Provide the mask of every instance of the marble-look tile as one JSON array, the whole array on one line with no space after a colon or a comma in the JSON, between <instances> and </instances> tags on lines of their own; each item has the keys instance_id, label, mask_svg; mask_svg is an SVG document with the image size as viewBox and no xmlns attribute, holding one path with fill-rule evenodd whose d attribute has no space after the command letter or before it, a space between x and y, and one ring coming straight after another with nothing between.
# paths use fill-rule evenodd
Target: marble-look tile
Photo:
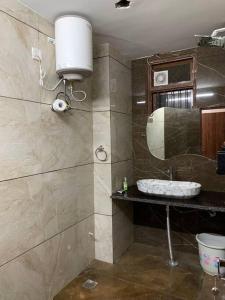
<instances>
[{"instance_id":1,"label":"marble-look tile","mask_svg":"<svg viewBox=\"0 0 225 300\"><path fill-rule=\"evenodd\" d=\"M93 217L89 217L89 218L74 226L67 230L62 234L58 235L21 256L17 258L0 268L0 298L6 300L51 300L56 293L60 290L82 271L94 259L94 242L87 234L93 230L94 225L93 221Z\"/></svg>"},{"instance_id":2,"label":"marble-look tile","mask_svg":"<svg viewBox=\"0 0 225 300\"><path fill-rule=\"evenodd\" d=\"M132 159L132 123L131 116L126 114L111 112L111 132L112 154L112 162L116 162L126 160Z\"/></svg>"},{"instance_id":3,"label":"marble-look tile","mask_svg":"<svg viewBox=\"0 0 225 300\"><path fill-rule=\"evenodd\" d=\"M47 205L44 201L42 194L43 183L41 177L42 176L33 176L20 179L7 181L0 183L0 197L1 201L0 210L0 224L1 228L0 239L1 246L0 253L0 265L17 256L41 242L45 239L45 226L48 227L48 221L46 217L44 220L44 215L47 214L49 219L51 215L51 210L45 212Z\"/></svg>"},{"instance_id":4,"label":"marble-look tile","mask_svg":"<svg viewBox=\"0 0 225 300\"><path fill-rule=\"evenodd\" d=\"M122 188L122 184L125 176L127 178L129 186L133 184L133 165L132 160L125 161L111 164L95 164L94 169L95 194L95 213L110 215L115 214L117 210L117 201L112 202L112 200L110 197L112 193Z\"/></svg>"},{"instance_id":5,"label":"marble-look tile","mask_svg":"<svg viewBox=\"0 0 225 300\"><path fill-rule=\"evenodd\" d=\"M93 215L72 227L61 234L60 245L57 252L57 260L55 266L54 272L49 285L49 296L48 300L52 299L57 293L71 281L93 261L95 253L94 239L88 235L90 232L94 234L94 217Z\"/></svg>"},{"instance_id":6,"label":"marble-look tile","mask_svg":"<svg viewBox=\"0 0 225 300\"><path fill-rule=\"evenodd\" d=\"M18 21L4 13L0 11L0 35L1 43L0 54L1 60L0 79L0 96L4 96L9 97L35 101L40 101L39 78L39 68L38 63L32 60L32 55L31 53L32 47L38 47L38 32L32 28Z\"/></svg>"},{"instance_id":7,"label":"marble-look tile","mask_svg":"<svg viewBox=\"0 0 225 300\"><path fill-rule=\"evenodd\" d=\"M109 53L110 57L124 65L125 67L130 69L131 67L131 61L125 56L120 53L120 51L119 51L115 48L113 48L110 44L109 47Z\"/></svg>"},{"instance_id":8,"label":"marble-look tile","mask_svg":"<svg viewBox=\"0 0 225 300\"><path fill-rule=\"evenodd\" d=\"M1 10L12 16L17 19L26 24L36 29L38 29L38 15L28 7L21 3L21 1L13 0L1 0Z\"/></svg>"},{"instance_id":9,"label":"marble-look tile","mask_svg":"<svg viewBox=\"0 0 225 300\"><path fill-rule=\"evenodd\" d=\"M94 161L97 163L110 163L111 161L111 139L110 132L111 122L110 117L111 113L109 111L105 112L93 112L93 149ZM106 162L102 162L98 160L95 154L96 149L100 146L101 145L102 145L107 153L107 160ZM103 153L99 153L100 160L105 158L105 154Z\"/></svg>"},{"instance_id":10,"label":"marble-look tile","mask_svg":"<svg viewBox=\"0 0 225 300\"><path fill-rule=\"evenodd\" d=\"M40 104L30 102L4 98L0 98L0 127L1 145L0 153L1 157L0 166L1 167L0 180L4 180L38 173L41 171L41 161L39 149L40 136L40 123L41 113Z\"/></svg>"},{"instance_id":11,"label":"marble-look tile","mask_svg":"<svg viewBox=\"0 0 225 300\"><path fill-rule=\"evenodd\" d=\"M165 249L169 248L168 247L168 243L167 234L165 230L166 229L149 227L145 226L135 225L134 228L134 240L135 242L145 244L156 247L161 247ZM195 235L189 233L185 233L173 231L172 230L171 234L173 245L175 252L182 247L184 247L184 248L183 252L187 253L189 252L193 253L198 254L198 246L196 242ZM164 224L166 220L165 217L163 222ZM164 219L162 218L161 222ZM151 216L149 216L150 220Z\"/></svg>"},{"instance_id":12,"label":"marble-look tile","mask_svg":"<svg viewBox=\"0 0 225 300\"><path fill-rule=\"evenodd\" d=\"M103 215L97 214L95 214L95 258L102 261L110 263L113 263L113 245L112 220L112 216Z\"/></svg>"},{"instance_id":13,"label":"marble-look tile","mask_svg":"<svg viewBox=\"0 0 225 300\"><path fill-rule=\"evenodd\" d=\"M125 176L126 177L127 177L129 187L130 186L134 184L133 173L133 161L131 160L126 160L128 161L124 161L115 163L112 164L112 191L113 193L122 188L122 184Z\"/></svg>"},{"instance_id":14,"label":"marble-look tile","mask_svg":"<svg viewBox=\"0 0 225 300\"><path fill-rule=\"evenodd\" d=\"M51 283L53 279L54 274L54 270L57 264L57 260L58 252L60 248L60 234L52 239L31 250L25 254L17 258L0 268L0 298L6 300L50 300L49 294L50 294Z\"/></svg>"},{"instance_id":15,"label":"marble-look tile","mask_svg":"<svg viewBox=\"0 0 225 300\"><path fill-rule=\"evenodd\" d=\"M1 117L0 124L0 131L2 146L0 152L2 159L0 163L2 171L0 176L0 180L3 180L45 172L62 168L72 167L76 165L88 163L92 162L93 158L92 149L92 113L74 110L64 115L59 115L51 111L50 106L27 101L22 101L5 98L0 98L0 113Z\"/></svg>"},{"instance_id":16,"label":"marble-look tile","mask_svg":"<svg viewBox=\"0 0 225 300\"><path fill-rule=\"evenodd\" d=\"M112 215L112 200L110 197L112 193L112 187L111 164L101 164L95 163L94 166L94 203L95 213L108 215Z\"/></svg>"},{"instance_id":17,"label":"marble-look tile","mask_svg":"<svg viewBox=\"0 0 225 300\"><path fill-rule=\"evenodd\" d=\"M132 84L133 96L136 97L145 97L147 93L147 63L146 58L142 58L144 59L139 59L132 61ZM139 105L137 108L143 107Z\"/></svg>"},{"instance_id":18,"label":"marble-look tile","mask_svg":"<svg viewBox=\"0 0 225 300\"><path fill-rule=\"evenodd\" d=\"M133 161L131 160L127 160L129 161L125 161L114 163L113 162L111 169L112 175L112 193L113 193L121 189L123 184L124 177L126 177L128 182L128 186L130 186L134 184L133 171ZM118 210L118 205L117 201L113 201L112 206L112 213L115 214Z\"/></svg>"},{"instance_id":19,"label":"marble-look tile","mask_svg":"<svg viewBox=\"0 0 225 300\"><path fill-rule=\"evenodd\" d=\"M132 65L133 69L132 73L133 81L133 118L133 133L134 159L135 179L142 178L165 178L165 170L171 164L175 165L177 180L190 180L200 182L202 185L204 190L224 191L224 188L222 187L223 177L216 174L216 162L196 155L189 155L177 156L174 158L163 162L153 158L148 149L145 135L144 137L146 115L147 109L144 104L137 107L136 103L139 94L145 93L146 88L147 76L146 59L142 59L138 60L135 60ZM199 48L197 49L192 49L190 53L198 54L199 62L216 70L210 70L200 65L198 69L197 80L198 91L202 88L210 87L211 84L220 86L224 80L219 73L224 73L222 59L222 52L212 48ZM201 103L210 101L203 98ZM216 99L221 103L222 99Z\"/></svg>"},{"instance_id":20,"label":"marble-look tile","mask_svg":"<svg viewBox=\"0 0 225 300\"><path fill-rule=\"evenodd\" d=\"M89 163L93 161L92 144L92 114L89 112L79 111L74 109L64 114L59 114L52 112L50 106L46 105L41 105L42 111L41 132L44 133L42 137L40 146L41 150L42 170L44 172L70 167L77 165Z\"/></svg>"},{"instance_id":21,"label":"marble-look tile","mask_svg":"<svg viewBox=\"0 0 225 300\"><path fill-rule=\"evenodd\" d=\"M93 106L93 110L95 111L99 111L110 110L110 96L109 75L109 57L105 57L94 60L93 84L92 90Z\"/></svg>"},{"instance_id":22,"label":"marble-look tile","mask_svg":"<svg viewBox=\"0 0 225 300\"><path fill-rule=\"evenodd\" d=\"M114 48L108 43L99 44L98 42L98 38L95 34L94 36L94 57L95 59L107 56L111 56L110 57L124 65L125 67L130 68L131 68L131 61L125 56L121 55L120 51Z\"/></svg>"},{"instance_id":23,"label":"marble-look tile","mask_svg":"<svg viewBox=\"0 0 225 300\"><path fill-rule=\"evenodd\" d=\"M86 218L94 213L93 194L93 165L88 165L59 171L7 181L0 182L0 197L1 201L0 222L1 229L0 238L0 242L2 246L0 250L0 265L19 255L47 239Z\"/></svg>"},{"instance_id":24,"label":"marble-look tile","mask_svg":"<svg viewBox=\"0 0 225 300\"><path fill-rule=\"evenodd\" d=\"M117 207L117 213L113 215L113 259L115 263L126 251L131 245L133 242L134 238L133 213L133 207L131 203L124 203Z\"/></svg>"},{"instance_id":25,"label":"marble-look tile","mask_svg":"<svg viewBox=\"0 0 225 300\"><path fill-rule=\"evenodd\" d=\"M110 57L110 107L112 111L114 111L126 113L130 114L132 111L131 85L131 70L126 67L114 59Z\"/></svg>"},{"instance_id":26,"label":"marble-look tile","mask_svg":"<svg viewBox=\"0 0 225 300\"><path fill-rule=\"evenodd\" d=\"M93 192L93 164L71 168L48 173L43 175L44 189L45 189L44 194L45 201L49 203L49 207L46 210L46 218L48 215L48 211L51 211L51 206L55 211L55 215L57 226L58 231L62 231L70 226L75 224L86 218L94 213Z\"/></svg>"},{"instance_id":27,"label":"marble-look tile","mask_svg":"<svg viewBox=\"0 0 225 300\"><path fill-rule=\"evenodd\" d=\"M38 19L38 30L42 33L48 36L49 37L53 38L55 37L55 33L54 22L53 23L48 21L48 20L39 15L37 15Z\"/></svg>"},{"instance_id":28,"label":"marble-look tile","mask_svg":"<svg viewBox=\"0 0 225 300\"><path fill-rule=\"evenodd\" d=\"M100 44L96 42L95 41L95 34L94 36L94 42L93 55L94 59L101 58L99 57L109 56L109 51L110 45L108 43Z\"/></svg>"}]
</instances>

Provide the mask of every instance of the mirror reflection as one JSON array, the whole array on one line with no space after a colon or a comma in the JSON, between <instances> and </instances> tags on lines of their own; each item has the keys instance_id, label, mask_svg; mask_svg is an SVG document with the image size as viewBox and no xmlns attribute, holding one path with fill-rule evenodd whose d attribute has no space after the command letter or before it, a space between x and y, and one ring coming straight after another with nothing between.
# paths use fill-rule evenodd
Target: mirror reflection
<instances>
[{"instance_id":1,"label":"mirror reflection","mask_svg":"<svg viewBox=\"0 0 225 300\"><path fill-rule=\"evenodd\" d=\"M149 149L152 155L162 160L169 159L178 155L191 154L202 155L208 158L215 160L225 140L225 105L224 101L225 97L223 93L216 93L209 89L205 89L205 86L201 85L201 69L197 68L196 57L194 56L188 56L166 59L158 59L149 63L149 69L148 112L150 116L147 123L147 141ZM196 83L198 78L198 87Z\"/></svg>"},{"instance_id":2,"label":"mirror reflection","mask_svg":"<svg viewBox=\"0 0 225 300\"><path fill-rule=\"evenodd\" d=\"M163 160L171 158L178 155L189 154L203 155L208 158L215 160L219 151L225 140L225 108L207 108L202 109L194 108L190 109L169 107L163 107L156 110L149 116L147 124L147 141L149 149L152 155L159 159Z\"/></svg>"},{"instance_id":3,"label":"mirror reflection","mask_svg":"<svg viewBox=\"0 0 225 300\"><path fill-rule=\"evenodd\" d=\"M199 109L187 109L168 107L162 107L162 108L155 110L148 119L147 126L147 141L149 149L152 155L162 160L168 159L172 157L177 155L188 154L201 154L200 143L200 113Z\"/></svg>"}]
</instances>

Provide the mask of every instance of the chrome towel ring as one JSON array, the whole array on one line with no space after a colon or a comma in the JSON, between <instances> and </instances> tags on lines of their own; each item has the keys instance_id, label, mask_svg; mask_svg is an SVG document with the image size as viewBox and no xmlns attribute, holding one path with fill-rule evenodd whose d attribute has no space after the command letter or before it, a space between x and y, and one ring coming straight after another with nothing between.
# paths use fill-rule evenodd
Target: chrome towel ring
<instances>
[{"instance_id":1,"label":"chrome towel ring","mask_svg":"<svg viewBox=\"0 0 225 300\"><path fill-rule=\"evenodd\" d=\"M103 146L101 144L95 151L95 155L98 160L103 162L107 161L108 157L108 155ZM99 154L101 153L104 153L104 155L102 159Z\"/></svg>"}]
</instances>

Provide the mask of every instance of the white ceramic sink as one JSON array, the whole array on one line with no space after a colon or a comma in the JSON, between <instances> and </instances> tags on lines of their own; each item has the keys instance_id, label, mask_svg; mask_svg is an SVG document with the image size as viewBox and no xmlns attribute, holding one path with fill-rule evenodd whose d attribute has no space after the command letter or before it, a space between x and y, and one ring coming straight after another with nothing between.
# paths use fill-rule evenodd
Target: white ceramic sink
<instances>
[{"instance_id":1,"label":"white ceramic sink","mask_svg":"<svg viewBox=\"0 0 225 300\"><path fill-rule=\"evenodd\" d=\"M145 180L141 180L137 181L138 190L142 192L147 194L156 196L161 197L187 199L192 198L199 194L201 189L201 185L200 184L195 182L177 181L162 180L154 179L143 179Z\"/></svg>"}]
</instances>

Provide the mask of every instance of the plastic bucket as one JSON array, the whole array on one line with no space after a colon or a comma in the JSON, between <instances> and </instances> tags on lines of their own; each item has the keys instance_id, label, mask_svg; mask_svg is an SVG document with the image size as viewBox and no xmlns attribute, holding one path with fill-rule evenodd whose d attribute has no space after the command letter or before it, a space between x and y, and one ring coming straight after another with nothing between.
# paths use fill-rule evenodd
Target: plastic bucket
<instances>
[{"instance_id":1,"label":"plastic bucket","mask_svg":"<svg viewBox=\"0 0 225 300\"><path fill-rule=\"evenodd\" d=\"M196 239L198 243L199 249L200 263L204 271L208 274L213 276L218 274L218 258L223 259L225 259L225 237L223 236L211 234L203 233L202 234L198 234L196 235ZM222 266L220 270L222 274L225 274L225 268L223 267Z\"/></svg>"}]
</instances>

